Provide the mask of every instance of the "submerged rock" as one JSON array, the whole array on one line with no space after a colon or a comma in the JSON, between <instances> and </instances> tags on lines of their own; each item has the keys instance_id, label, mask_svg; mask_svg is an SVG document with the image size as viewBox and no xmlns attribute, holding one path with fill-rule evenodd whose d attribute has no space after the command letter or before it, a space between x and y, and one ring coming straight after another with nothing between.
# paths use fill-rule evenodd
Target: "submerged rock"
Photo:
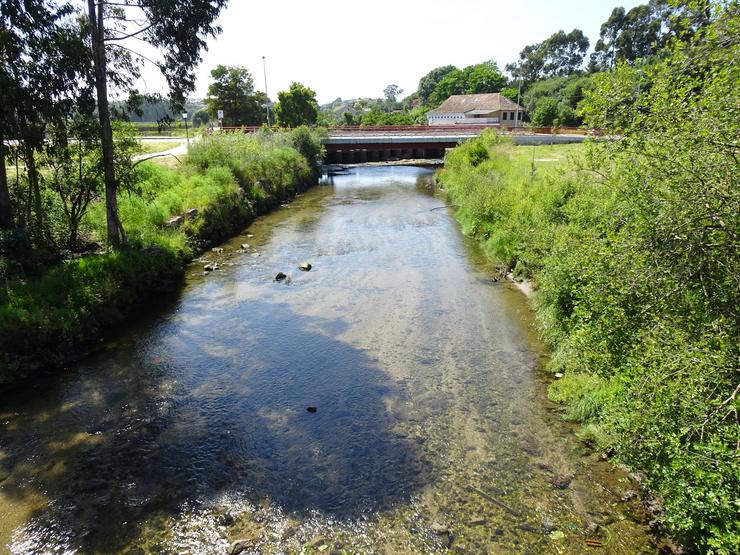
<instances>
[{"instance_id":1,"label":"submerged rock","mask_svg":"<svg viewBox=\"0 0 740 555\"><path fill-rule=\"evenodd\" d=\"M279 272L275 275L274 280L275 281L282 281L286 279L287 277L287 275L282 272Z\"/></svg>"},{"instance_id":2,"label":"submerged rock","mask_svg":"<svg viewBox=\"0 0 740 555\"><path fill-rule=\"evenodd\" d=\"M205 272L209 272L217 270L221 267L216 263L209 263L203 266L203 268Z\"/></svg>"},{"instance_id":3,"label":"submerged rock","mask_svg":"<svg viewBox=\"0 0 740 555\"><path fill-rule=\"evenodd\" d=\"M449 529L446 525L438 523L439 522L434 522L431 526L432 531L438 535L442 535L449 534Z\"/></svg>"},{"instance_id":4,"label":"submerged rock","mask_svg":"<svg viewBox=\"0 0 740 555\"><path fill-rule=\"evenodd\" d=\"M555 488L560 489L567 489L573 479L573 475L556 475L551 477L549 481Z\"/></svg>"},{"instance_id":5,"label":"submerged rock","mask_svg":"<svg viewBox=\"0 0 740 555\"><path fill-rule=\"evenodd\" d=\"M245 243L242 243L241 245L241 249L246 250L249 248L249 244Z\"/></svg>"},{"instance_id":6,"label":"submerged rock","mask_svg":"<svg viewBox=\"0 0 740 555\"><path fill-rule=\"evenodd\" d=\"M483 525L486 523L486 519L481 517L472 517L468 522L468 526L472 526L470 527Z\"/></svg>"},{"instance_id":7,"label":"submerged rock","mask_svg":"<svg viewBox=\"0 0 740 555\"><path fill-rule=\"evenodd\" d=\"M231 543L228 549L228 555L237 555L245 551L254 547L254 542L250 540L246 539L238 539Z\"/></svg>"},{"instance_id":8,"label":"submerged rock","mask_svg":"<svg viewBox=\"0 0 740 555\"><path fill-rule=\"evenodd\" d=\"M300 263L298 267L301 271L309 271L313 268L312 267L311 263L307 262L303 261L305 262Z\"/></svg>"},{"instance_id":9,"label":"submerged rock","mask_svg":"<svg viewBox=\"0 0 740 555\"><path fill-rule=\"evenodd\" d=\"M310 413L316 413L317 411L317 407L313 406L308 406L306 410Z\"/></svg>"}]
</instances>

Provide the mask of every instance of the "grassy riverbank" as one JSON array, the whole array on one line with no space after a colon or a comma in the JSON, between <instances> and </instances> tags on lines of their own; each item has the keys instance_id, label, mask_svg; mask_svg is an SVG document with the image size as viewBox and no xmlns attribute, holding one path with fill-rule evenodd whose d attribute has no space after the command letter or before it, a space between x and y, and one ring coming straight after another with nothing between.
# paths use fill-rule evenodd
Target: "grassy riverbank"
<instances>
[{"instance_id":1,"label":"grassy riverbank","mask_svg":"<svg viewBox=\"0 0 740 555\"><path fill-rule=\"evenodd\" d=\"M646 483L663 501L662 521L674 535L698 546L703 552L730 553L738 541L737 504L738 481L737 428L731 401L737 375L737 321L733 319L733 276L717 264L714 276L696 276L686 271L696 263L685 258L701 245L677 244L655 225L675 230L680 218L677 212L697 206L689 191L670 199L671 204L656 202L666 191L656 191L648 204L637 194L622 172L624 161L611 144L571 147L517 148L491 133L449 152L438 179L457 208L457 215L466 233L478 237L489 256L535 284L534 302L543 335L554 350L548 370L564 375L550 386L550 397L563 404L565 417L584 423L579 433L584 442L610 453L646 476ZM728 184L717 183L717 194L733 198ZM737 215L720 214L728 224ZM715 243L731 240L716 233Z\"/></svg>"},{"instance_id":2,"label":"grassy riverbank","mask_svg":"<svg viewBox=\"0 0 740 555\"><path fill-rule=\"evenodd\" d=\"M153 294L176 287L181 277L184 264L206 247L235 233L254 218L315 183L322 149L317 135L303 127L290 133L267 133L255 136L235 135L206 137L192 147L184 165L175 171L148 163L140 164L136 187L119 195L120 215L129 240L128 248L119 252L105 252L69 259L45 268L36 275L19 273L0 290L0 384L26 379L44 367L54 367L88 350L104 332L120 322ZM82 231L89 241L103 243L105 235L105 207L102 201L91 206L83 222ZM183 217L178 223L169 221L176 216Z\"/></svg>"}]
</instances>

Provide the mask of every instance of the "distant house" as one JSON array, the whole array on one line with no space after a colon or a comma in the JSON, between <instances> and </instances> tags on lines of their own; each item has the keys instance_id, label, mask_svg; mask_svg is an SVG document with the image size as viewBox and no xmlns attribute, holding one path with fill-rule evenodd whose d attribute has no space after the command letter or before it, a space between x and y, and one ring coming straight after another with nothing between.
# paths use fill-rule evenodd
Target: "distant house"
<instances>
[{"instance_id":1,"label":"distant house","mask_svg":"<svg viewBox=\"0 0 740 555\"><path fill-rule=\"evenodd\" d=\"M479 124L510 126L521 125L524 110L521 106L498 93L490 93L486 94L452 95L437 108L427 113L428 125Z\"/></svg>"}]
</instances>

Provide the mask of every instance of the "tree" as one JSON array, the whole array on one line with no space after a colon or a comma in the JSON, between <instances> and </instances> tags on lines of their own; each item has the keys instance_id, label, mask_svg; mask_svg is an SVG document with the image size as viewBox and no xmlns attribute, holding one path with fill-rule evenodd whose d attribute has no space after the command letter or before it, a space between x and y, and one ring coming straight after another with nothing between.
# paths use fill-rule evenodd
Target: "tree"
<instances>
[{"instance_id":1,"label":"tree","mask_svg":"<svg viewBox=\"0 0 740 555\"><path fill-rule=\"evenodd\" d=\"M498 92L505 86L507 81L505 77L499 70L495 61L491 60L479 64L468 66L462 70L454 69L441 79L430 96L430 100L432 104L438 105L452 95L488 93Z\"/></svg>"},{"instance_id":2,"label":"tree","mask_svg":"<svg viewBox=\"0 0 740 555\"><path fill-rule=\"evenodd\" d=\"M387 103L391 103L395 104L397 100L397 97L403 93L403 90L395 84L389 84L384 90L384 97Z\"/></svg>"},{"instance_id":3,"label":"tree","mask_svg":"<svg viewBox=\"0 0 740 555\"><path fill-rule=\"evenodd\" d=\"M548 77L569 75L578 71L582 64L590 43L581 30L574 29L569 33L560 30L549 37L543 42L527 46L520 52L518 63L507 64L506 68L515 78L520 79L526 84Z\"/></svg>"},{"instance_id":4,"label":"tree","mask_svg":"<svg viewBox=\"0 0 740 555\"><path fill-rule=\"evenodd\" d=\"M86 35L84 27L72 17L74 13L72 5L65 2L57 4L44 0L6 0L1 13L0 50L2 54L0 70L0 156L3 166L0 176L0 228L12 227L14 222L4 165L5 143L8 139L15 139L23 156L29 188L25 208L17 215L20 226L31 225L37 241L44 238L44 222L39 173L36 161L37 154L45 147L44 139L49 125L61 125L75 111L92 112L91 89L88 85L90 58L84 42Z\"/></svg>"},{"instance_id":5,"label":"tree","mask_svg":"<svg viewBox=\"0 0 740 555\"><path fill-rule=\"evenodd\" d=\"M275 107L275 112L278 124L286 127L297 127L301 125L312 125L316 123L318 118L318 105L316 99L316 93L309 88L299 83L295 82L290 85L289 91L282 91L278 93L278 103Z\"/></svg>"},{"instance_id":6,"label":"tree","mask_svg":"<svg viewBox=\"0 0 740 555\"><path fill-rule=\"evenodd\" d=\"M687 41L710 23L712 2L705 0L651 0L646 4L637 6L626 12L623 7L615 8L600 28L600 37L590 58L589 69L593 71L605 71L613 68L617 61L623 60L631 64L654 55L664 48L670 39L677 38L683 41Z\"/></svg>"},{"instance_id":7,"label":"tree","mask_svg":"<svg viewBox=\"0 0 740 555\"><path fill-rule=\"evenodd\" d=\"M192 123L194 127L200 127L207 124L211 120L208 110L204 109L195 112L192 119Z\"/></svg>"},{"instance_id":8,"label":"tree","mask_svg":"<svg viewBox=\"0 0 740 555\"><path fill-rule=\"evenodd\" d=\"M427 104L438 83L451 72L458 69L452 65L448 65L435 68L420 79L417 91L420 100L422 104Z\"/></svg>"},{"instance_id":9,"label":"tree","mask_svg":"<svg viewBox=\"0 0 740 555\"><path fill-rule=\"evenodd\" d=\"M206 38L218 34L221 30L214 22L227 0L118 0L114 2L99 2L87 0L87 12L91 35L91 47L94 63L94 78L100 127L105 183L107 234L109 243L116 247L126 242L126 237L118 215L117 202L118 183L116 178L113 141L108 93L109 80L120 89L131 90L134 78L138 76L140 65L146 58L121 42L134 37L164 52L162 59L157 65L167 80L172 101L176 106L182 106L186 92L193 90L195 83L194 70L201 59L201 51L206 48ZM110 58L117 64L120 70L112 74L107 66Z\"/></svg>"},{"instance_id":10,"label":"tree","mask_svg":"<svg viewBox=\"0 0 740 555\"><path fill-rule=\"evenodd\" d=\"M223 123L227 126L260 125L266 122L266 114L264 106L267 102L265 94L261 92L255 92L253 79L249 71L245 67L219 65L211 71L211 77L215 80L208 86L208 95L205 101L211 118L216 119L217 115L217 110L222 109L224 113Z\"/></svg>"}]
</instances>

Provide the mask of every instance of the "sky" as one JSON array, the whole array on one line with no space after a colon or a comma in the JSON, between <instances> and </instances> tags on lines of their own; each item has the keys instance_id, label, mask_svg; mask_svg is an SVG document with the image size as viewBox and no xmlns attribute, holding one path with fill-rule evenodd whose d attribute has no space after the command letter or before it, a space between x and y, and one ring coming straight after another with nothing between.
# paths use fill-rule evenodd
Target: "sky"
<instances>
[{"instance_id":1,"label":"sky","mask_svg":"<svg viewBox=\"0 0 740 555\"><path fill-rule=\"evenodd\" d=\"M253 74L256 89L264 90L263 55L265 59L268 95L273 100L295 80L315 90L319 104L325 104L337 98L382 97L384 88L393 82L403 89L402 97L416 90L420 78L434 67L450 64L461 67L494 59L502 71L507 63L514 62L523 46L539 42L561 29L567 32L578 27L588 36L592 47L598 38L600 26L617 5L629 9L648 0L371 0L364 2L341 0L294 0L266 1L231 0L217 20L224 32L208 42L208 49L196 71L197 87L192 97L205 98L212 68L220 64L244 66ZM165 92L157 68L145 67L141 88L147 92Z\"/></svg>"}]
</instances>

